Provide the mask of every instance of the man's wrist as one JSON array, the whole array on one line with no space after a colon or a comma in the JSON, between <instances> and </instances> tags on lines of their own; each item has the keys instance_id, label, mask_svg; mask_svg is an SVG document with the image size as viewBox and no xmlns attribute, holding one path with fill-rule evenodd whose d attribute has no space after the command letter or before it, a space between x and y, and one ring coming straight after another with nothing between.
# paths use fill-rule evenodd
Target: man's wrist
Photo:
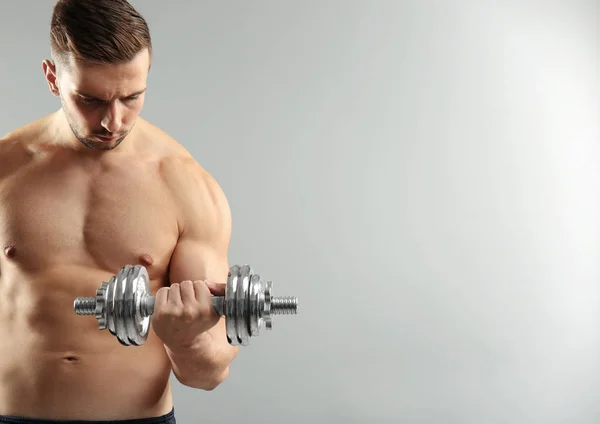
<instances>
[{"instance_id":1,"label":"man's wrist","mask_svg":"<svg viewBox=\"0 0 600 424\"><path fill-rule=\"evenodd\" d=\"M194 339L188 342L174 345L166 345L165 343L165 348L171 353L178 356L197 355L201 351L207 349L213 341L212 337L209 332L204 332L195 336Z\"/></svg>"}]
</instances>

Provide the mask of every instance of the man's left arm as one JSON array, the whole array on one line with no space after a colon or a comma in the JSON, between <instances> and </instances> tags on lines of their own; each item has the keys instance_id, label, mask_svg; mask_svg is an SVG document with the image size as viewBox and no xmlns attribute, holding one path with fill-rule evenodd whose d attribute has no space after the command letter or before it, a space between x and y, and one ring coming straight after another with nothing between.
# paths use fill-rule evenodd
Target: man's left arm
<instances>
[{"instance_id":1,"label":"man's left arm","mask_svg":"<svg viewBox=\"0 0 600 424\"><path fill-rule=\"evenodd\" d=\"M174 191L176 207L180 210L180 236L171 258L169 273L170 286L160 289L156 295L155 315L158 308L159 316L152 319L155 330L164 343L166 351L171 361L174 374L181 383L187 386L211 391L227 378L230 365L238 353L238 348L228 343L226 333L225 318L218 315L212 306L212 294L223 295L229 271L228 258L228 249L231 233L231 214L226 198L216 181L196 164L188 161L172 171L171 182L176 184ZM160 311L166 312L160 317Z\"/></svg>"}]
</instances>

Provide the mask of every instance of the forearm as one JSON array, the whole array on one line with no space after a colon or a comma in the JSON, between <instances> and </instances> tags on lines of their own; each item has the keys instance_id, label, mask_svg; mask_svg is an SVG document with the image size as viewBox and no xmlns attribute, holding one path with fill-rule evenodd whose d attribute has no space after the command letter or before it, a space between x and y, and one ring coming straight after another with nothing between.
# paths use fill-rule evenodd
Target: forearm
<instances>
[{"instance_id":1,"label":"forearm","mask_svg":"<svg viewBox=\"0 0 600 424\"><path fill-rule=\"evenodd\" d=\"M230 364L234 359L238 352L238 348L229 344L225 338L222 338L220 332L214 333L207 331L198 337L194 344L189 347L173 349L165 346L166 351L170 359L174 374L180 383L189 387L207 390L213 390L227 378Z\"/></svg>"}]
</instances>

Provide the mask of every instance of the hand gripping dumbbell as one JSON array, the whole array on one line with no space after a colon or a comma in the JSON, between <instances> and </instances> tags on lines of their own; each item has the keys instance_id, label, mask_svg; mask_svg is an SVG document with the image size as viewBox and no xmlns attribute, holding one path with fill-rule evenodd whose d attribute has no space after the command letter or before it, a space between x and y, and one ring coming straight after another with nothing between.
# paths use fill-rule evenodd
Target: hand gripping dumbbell
<instances>
[{"instance_id":1,"label":"hand gripping dumbbell","mask_svg":"<svg viewBox=\"0 0 600 424\"><path fill-rule=\"evenodd\" d=\"M77 297L74 302L74 310L79 315L95 315L101 331L108 328L110 333L116 337L120 343L126 346L139 346L145 343L148 336L151 316L154 310L155 297L150 295L150 280L146 268L140 265L126 265L107 282L102 282L94 297ZM272 329L272 314L297 314L297 297L273 297L271 293L272 289L272 282L263 282L260 276L254 273L250 265L236 266L230 268L224 296L213 296L212 301L213 306L218 313L226 318L226 330L228 342L233 345L248 345L250 338L258 335L261 328Z\"/></svg>"}]
</instances>

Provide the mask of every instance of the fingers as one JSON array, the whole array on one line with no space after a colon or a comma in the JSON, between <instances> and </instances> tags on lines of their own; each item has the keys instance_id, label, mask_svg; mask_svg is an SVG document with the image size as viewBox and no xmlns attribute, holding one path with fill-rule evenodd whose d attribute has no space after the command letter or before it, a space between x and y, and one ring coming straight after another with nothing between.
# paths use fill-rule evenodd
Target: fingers
<instances>
[{"instance_id":1,"label":"fingers","mask_svg":"<svg viewBox=\"0 0 600 424\"><path fill-rule=\"evenodd\" d=\"M219 317L212 304L212 295L225 295L225 284L215 284L200 280L192 281L186 280L179 283L174 283L167 287L160 288L157 292L155 298L155 308L173 314L181 315L190 319L194 319L199 316L211 317L209 316Z\"/></svg>"},{"instance_id":2,"label":"fingers","mask_svg":"<svg viewBox=\"0 0 600 424\"><path fill-rule=\"evenodd\" d=\"M180 284L173 284L169 287L167 301L170 307L179 308L183 306L183 302L182 300Z\"/></svg>"},{"instance_id":3,"label":"fingers","mask_svg":"<svg viewBox=\"0 0 600 424\"><path fill-rule=\"evenodd\" d=\"M166 302L172 311L180 311L185 315L195 316L199 314L205 315L209 315L212 307L211 294L205 282L200 280L194 281L186 280L179 283L173 283L168 289L168 295Z\"/></svg>"},{"instance_id":4,"label":"fingers","mask_svg":"<svg viewBox=\"0 0 600 424\"><path fill-rule=\"evenodd\" d=\"M155 306L152 321L153 327L163 342L172 346L187 346L201 334L213 327L218 323L221 317L212 305L213 298L206 282L201 280L195 281L186 280L179 283L174 283L167 287L160 288L155 294Z\"/></svg>"},{"instance_id":5,"label":"fingers","mask_svg":"<svg viewBox=\"0 0 600 424\"><path fill-rule=\"evenodd\" d=\"M209 316L217 316L216 312L212 304L212 298L211 293L206 282L201 280L194 282L194 286L198 301L203 314L208 317Z\"/></svg>"},{"instance_id":6,"label":"fingers","mask_svg":"<svg viewBox=\"0 0 600 424\"><path fill-rule=\"evenodd\" d=\"M195 304L199 300L199 296L196 292L197 290L194 283L190 280L186 280L177 285L179 288L180 299L183 305L190 305Z\"/></svg>"},{"instance_id":7,"label":"fingers","mask_svg":"<svg viewBox=\"0 0 600 424\"><path fill-rule=\"evenodd\" d=\"M163 310L177 311L182 309L184 305L184 300L189 297L189 286L192 282L184 282L180 283L175 283L167 287L162 287L157 290L155 297L155 310ZM187 302L189 305L189 300Z\"/></svg>"},{"instance_id":8,"label":"fingers","mask_svg":"<svg viewBox=\"0 0 600 424\"><path fill-rule=\"evenodd\" d=\"M169 295L170 289L169 287L161 287L161 288L157 290L155 297L155 311L163 309L165 304L167 304Z\"/></svg>"}]
</instances>

